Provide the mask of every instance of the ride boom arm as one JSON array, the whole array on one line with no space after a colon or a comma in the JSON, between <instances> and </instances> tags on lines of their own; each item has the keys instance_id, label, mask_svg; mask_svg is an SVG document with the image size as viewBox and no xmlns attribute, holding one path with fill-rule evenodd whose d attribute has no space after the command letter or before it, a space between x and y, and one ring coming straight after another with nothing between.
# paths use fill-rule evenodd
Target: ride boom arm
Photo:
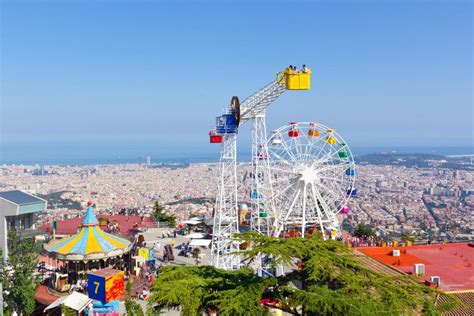
<instances>
[{"instance_id":1,"label":"ride boom arm","mask_svg":"<svg viewBox=\"0 0 474 316\"><path fill-rule=\"evenodd\" d=\"M249 97L244 100L240 105L240 125L252 119L261 113L273 102L282 94L287 90L284 83L277 79L264 87Z\"/></svg>"}]
</instances>

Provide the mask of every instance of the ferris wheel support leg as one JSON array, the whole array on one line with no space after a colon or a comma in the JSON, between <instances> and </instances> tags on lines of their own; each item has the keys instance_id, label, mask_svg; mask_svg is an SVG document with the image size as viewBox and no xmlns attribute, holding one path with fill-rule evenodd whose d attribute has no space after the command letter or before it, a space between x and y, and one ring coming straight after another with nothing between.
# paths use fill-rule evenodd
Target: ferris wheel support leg
<instances>
[{"instance_id":1,"label":"ferris wheel support leg","mask_svg":"<svg viewBox=\"0 0 474 316\"><path fill-rule=\"evenodd\" d=\"M234 270L239 268L240 264L240 256L234 254L239 250L239 244L232 239L233 234L240 232L238 228L237 187L236 156L236 134L224 134L223 139L220 156L220 178L213 219L213 234L211 250L211 264L216 267L228 270Z\"/></svg>"},{"instance_id":2,"label":"ferris wheel support leg","mask_svg":"<svg viewBox=\"0 0 474 316\"><path fill-rule=\"evenodd\" d=\"M252 170L254 175L251 194L252 194L253 201L251 211L251 230L256 231L267 236L271 234L271 227L269 217L260 217L260 213L268 212L269 205L266 205L266 194L269 192L264 192L263 188L266 181L269 181L269 173L268 150L266 145L267 137L266 132L265 111L263 111L253 118L252 135Z\"/></svg>"},{"instance_id":3,"label":"ferris wheel support leg","mask_svg":"<svg viewBox=\"0 0 474 316\"><path fill-rule=\"evenodd\" d=\"M316 208L318 215L318 219L320 226L321 231L323 238L323 240L326 240L326 234L324 226L322 222L322 213L319 206L317 202L316 203ZM314 184L311 185L312 189L312 194L315 201L318 201L316 193L316 188L315 190Z\"/></svg>"},{"instance_id":4,"label":"ferris wheel support leg","mask_svg":"<svg viewBox=\"0 0 474 316\"><path fill-rule=\"evenodd\" d=\"M302 222L301 233L301 237L303 238L305 237L306 227L306 200L307 190L307 186L308 185L304 184L303 191L303 198L302 217Z\"/></svg>"}]
</instances>

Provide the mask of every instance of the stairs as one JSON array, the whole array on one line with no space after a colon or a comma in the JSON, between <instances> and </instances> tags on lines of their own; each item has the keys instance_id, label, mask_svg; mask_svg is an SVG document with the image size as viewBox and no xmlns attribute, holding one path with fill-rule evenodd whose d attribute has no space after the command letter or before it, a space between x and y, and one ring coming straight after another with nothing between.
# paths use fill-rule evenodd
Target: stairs
<instances>
[{"instance_id":1,"label":"stairs","mask_svg":"<svg viewBox=\"0 0 474 316\"><path fill-rule=\"evenodd\" d=\"M376 260L356 250L353 251L353 252L364 266L367 268L385 275L402 275L406 274L404 272L387 265Z\"/></svg>"}]
</instances>

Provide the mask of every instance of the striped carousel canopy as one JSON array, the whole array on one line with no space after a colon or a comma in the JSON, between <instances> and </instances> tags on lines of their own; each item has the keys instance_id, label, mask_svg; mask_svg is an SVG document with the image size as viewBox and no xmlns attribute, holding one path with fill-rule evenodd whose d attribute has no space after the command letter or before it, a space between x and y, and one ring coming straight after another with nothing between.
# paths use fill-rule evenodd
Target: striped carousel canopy
<instances>
[{"instance_id":1,"label":"striped carousel canopy","mask_svg":"<svg viewBox=\"0 0 474 316\"><path fill-rule=\"evenodd\" d=\"M78 260L101 259L117 256L130 251L131 242L127 240L105 232L99 226L99 222L94 213L91 203L89 201L85 217L82 222L80 231L74 235L57 241L53 241L44 247L49 256L59 259L66 260Z\"/></svg>"}]
</instances>

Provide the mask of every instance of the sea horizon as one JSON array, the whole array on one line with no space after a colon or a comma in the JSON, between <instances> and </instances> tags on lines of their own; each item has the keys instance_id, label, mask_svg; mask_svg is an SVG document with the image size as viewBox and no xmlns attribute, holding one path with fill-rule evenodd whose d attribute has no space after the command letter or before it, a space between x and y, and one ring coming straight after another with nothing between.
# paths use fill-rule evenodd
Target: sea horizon
<instances>
[{"instance_id":1,"label":"sea horizon","mask_svg":"<svg viewBox=\"0 0 474 316\"><path fill-rule=\"evenodd\" d=\"M58 143L21 143L2 143L0 150L0 165L81 165L145 163L148 155L152 164L165 164L214 163L219 161L219 146L211 145L197 146L189 145L182 148L177 148L171 145L161 144L156 145L149 142L111 143L70 142ZM447 156L452 155L472 155L474 151L473 146L350 146L355 157L369 154L384 153L432 154ZM245 150L238 150L237 160L243 162L250 161L251 151L244 144Z\"/></svg>"}]
</instances>

